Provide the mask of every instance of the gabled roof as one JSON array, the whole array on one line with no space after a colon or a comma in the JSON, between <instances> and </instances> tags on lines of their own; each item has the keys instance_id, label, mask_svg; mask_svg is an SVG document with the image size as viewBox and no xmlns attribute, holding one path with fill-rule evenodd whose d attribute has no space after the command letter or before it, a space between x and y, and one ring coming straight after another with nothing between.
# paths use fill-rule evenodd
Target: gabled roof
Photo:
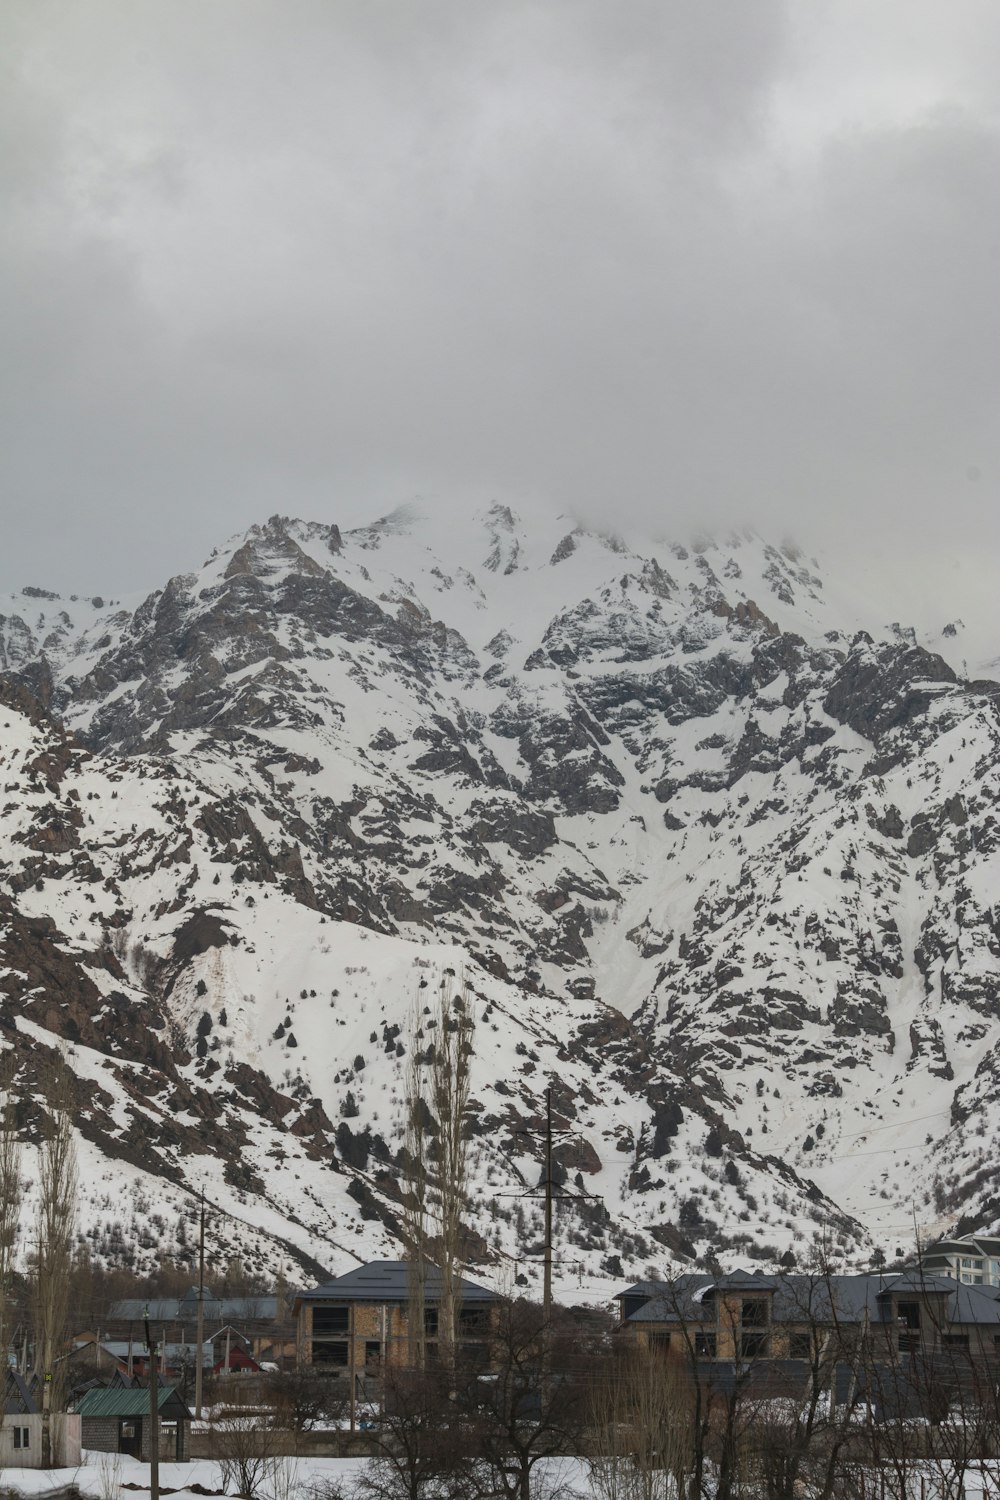
<instances>
[{"instance_id":1,"label":"gabled roof","mask_svg":"<svg viewBox=\"0 0 1000 1500\"><path fill-rule=\"evenodd\" d=\"M149 1389L125 1389L118 1387L89 1390L78 1404L76 1410L83 1417L143 1417L148 1415L150 1403ZM191 1414L172 1385L159 1387L157 1394L157 1408L160 1415L183 1420L191 1420Z\"/></svg>"},{"instance_id":2,"label":"gabled roof","mask_svg":"<svg viewBox=\"0 0 1000 1500\"><path fill-rule=\"evenodd\" d=\"M321 1301L353 1301L378 1304L387 1302L402 1303L409 1299L413 1262L384 1260L372 1262L354 1269L333 1280L298 1294L294 1303ZM461 1301L466 1304L498 1302L497 1293L463 1277L459 1281ZM440 1295L441 1273L436 1267L428 1266L426 1270L425 1295L428 1300L437 1301Z\"/></svg>"},{"instance_id":3,"label":"gabled roof","mask_svg":"<svg viewBox=\"0 0 1000 1500\"><path fill-rule=\"evenodd\" d=\"M12 1369L8 1369L6 1379L3 1410L5 1415L27 1415L36 1414L39 1408L23 1377Z\"/></svg>"},{"instance_id":4,"label":"gabled roof","mask_svg":"<svg viewBox=\"0 0 1000 1500\"><path fill-rule=\"evenodd\" d=\"M951 1326L996 1325L1000 1330L1000 1302L995 1289L961 1284L950 1278L910 1271L905 1273L814 1276L798 1273L768 1277L747 1277L742 1272L715 1279L694 1273L684 1273L671 1282L638 1284L618 1297L654 1289L648 1300L624 1321L631 1323L669 1323L702 1325L715 1319L715 1310L705 1293L768 1291L772 1293L772 1321L780 1323L840 1321L849 1324L861 1323L866 1317L878 1324L891 1314L892 1296L911 1298L929 1295L943 1300L942 1319Z\"/></svg>"},{"instance_id":5,"label":"gabled roof","mask_svg":"<svg viewBox=\"0 0 1000 1500\"><path fill-rule=\"evenodd\" d=\"M1000 1237L992 1233L950 1237L941 1239L925 1247L923 1259L939 1256L942 1252L969 1255L1000 1255Z\"/></svg>"},{"instance_id":6,"label":"gabled roof","mask_svg":"<svg viewBox=\"0 0 1000 1500\"><path fill-rule=\"evenodd\" d=\"M719 1291L776 1291L787 1278L776 1275L769 1275L758 1270L752 1272L741 1269L716 1277L713 1283L714 1288Z\"/></svg>"},{"instance_id":7,"label":"gabled roof","mask_svg":"<svg viewBox=\"0 0 1000 1500\"><path fill-rule=\"evenodd\" d=\"M912 1269L899 1273L892 1273L882 1276L883 1288L880 1292L879 1296L909 1291L926 1294L949 1295L955 1291L956 1285L954 1278L939 1276L933 1273L923 1272L917 1269Z\"/></svg>"}]
</instances>

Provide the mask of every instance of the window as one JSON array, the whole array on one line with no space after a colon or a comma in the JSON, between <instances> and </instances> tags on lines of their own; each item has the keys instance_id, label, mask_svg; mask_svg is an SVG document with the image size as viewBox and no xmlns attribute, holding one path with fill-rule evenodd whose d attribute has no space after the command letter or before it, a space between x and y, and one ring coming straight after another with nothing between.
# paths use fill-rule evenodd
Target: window
<instances>
[{"instance_id":1,"label":"window","mask_svg":"<svg viewBox=\"0 0 1000 1500\"><path fill-rule=\"evenodd\" d=\"M963 1350L968 1353L969 1345L969 1335L966 1333L945 1333L942 1338L943 1344L958 1350Z\"/></svg>"},{"instance_id":2,"label":"window","mask_svg":"<svg viewBox=\"0 0 1000 1500\"><path fill-rule=\"evenodd\" d=\"M788 1355L790 1359L808 1361L811 1357L812 1350L811 1343L811 1335L807 1332L790 1332L788 1346Z\"/></svg>"},{"instance_id":3,"label":"window","mask_svg":"<svg viewBox=\"0 0 1000 1500\"><path fill-rule=\"evenodd\" d=\"M714 1359L716 1355L716 1334L709 1332L696 1332L694 1343L696 1357L701 1358Z\"/></svg>"},{"instance_id":4,"label":"window","mask_svg":"<svg viewBox=\"0 0 1000 1500\"><path fill-rule=\"evenodd\" d=\"M365 1365L367 1370L377 1370L381 1363L381 1343L378 1341L366 1341L365 1346Z\"/></svg>"},{"instance_id":5,"label":"window","mask_svg":"<svg viewBox=\"0 0 1000 1500\"><path fill-rule=\"evenodd\" d=\"M459 1310L459 1333L468 1336L485 1335L489 1330L490 1321L488 1308L483 1306L461 1306Z\"/></svg>"},{"instance_id":6,"label":"window","mask_svg":"<svg viewBox=\"0 0 1000 1500\"><path fill-rule=\"evenodd\" d=\"M30 1428L26 1427L16 1426L13 1428L14 1438L14 1448L20 1450L30 1448Z\"/></svg>"},{"instance_id":7,"label":"window","mask_svg":"<svg viewBox=\"0 0 1000 1500\"><path fill-rule=\"evenodd\" d=\"M621 1317L623 1321L627 1319L642 1308L651 1299L642 1295L633 1294L620 1297Z\"/></svg>"},{"instance_id":8,"label":"window","mask_svg":"<svg viewBox=\"0 0 1000 1500\"><path fill-rule=\"evenodd\" d=\"M910 1330L918 1330L921 1324L919 1303L900 1300L897 1304L897 1317L899 1322L906 1325Z\"/></svg>"},{"instance_id":9,"label":"window","mask_svg":"<svg viewBox=\"0 0 1000 1500\"><path fill-rule=\"evenodd\" d=\"M324 1334L347 1334L349 1325L349 1312L347 1307L315 1306L313 1310L313 1336Z\"/></svg>"},{"instance_id":10,"label":"window","mask_svg":"<svg viewBox=\"0 0 1000 1500\"><path fill-rule=\"evenodd\" d=\"M741 1312L741 1322L744 1327L765 1327L768 1323L768 1302L762 1298L743 1298Z\"/></svg>"},{"instance_id":11,"label":"window","mask_svg":"<svg viewBox=\"0 0 1000 1500\"><path fill-rule=\"evenodd\" d=\"M425 1306L424 1313L424 1334L434 1336L438 1335L438 1308L435 1306Z\"/></svg>"},{"instance_id":12,"label":"window","mask_svg":"<svg viewBox=\"0 0 1000 1500\"><path fill-rule=\"evenodd\" d=\"M743 1358L748 1359L767 1356L768 1350L768 1333L761 1331L742 1331L740 1342L740 1353Z\"/></svg>"},{"instance_id":13,"label":"window","mask_svg":"<svg viewBox=\"0 0 1000 1500\"><path fill-rule=\"evenodd\" d=\"M671 1335L669 1331L657 1330L651 1330L648 1336L650 1351L663 1353L667 1351L670 1345Z\"/></svg>"},{"instance_id":14,"label":"window","mask_svg":"<svg viewBox=\"0 0 1000 1500\"><path fill-rule=\"evenodd\" d=\"M328 1364L345 1368L348 1364L348 1341L327 1342L314 1340L312 1347L312 1360L314 1364Z\"/></svg>"}]
</instances>

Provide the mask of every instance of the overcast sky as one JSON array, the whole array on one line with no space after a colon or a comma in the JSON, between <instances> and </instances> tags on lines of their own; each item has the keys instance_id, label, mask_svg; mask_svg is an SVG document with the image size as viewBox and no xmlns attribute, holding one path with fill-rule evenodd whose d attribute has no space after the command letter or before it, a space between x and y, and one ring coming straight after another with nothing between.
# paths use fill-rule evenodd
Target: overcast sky
<instances>
[{"instance_id":1,"label":"overcast sky","mask_svg":"<svg viewBox=\"0 0 1000 1500\"><path fill-rule=\"evenodd\" d=\"M539 497L602 519L648 520L660 531L741 521L819 545L831 532L853 540L871 520L912 550L1000 549L1000 121L1000 5L987 0L267 0L5 0L0 90L5 231L1 242L3 588L31 581L91 593L147 587L200 562L217 540L276 511L329 520L380 512L418 494L462 506L496 497L528 506Z\"/></svg>"}]
</instances>

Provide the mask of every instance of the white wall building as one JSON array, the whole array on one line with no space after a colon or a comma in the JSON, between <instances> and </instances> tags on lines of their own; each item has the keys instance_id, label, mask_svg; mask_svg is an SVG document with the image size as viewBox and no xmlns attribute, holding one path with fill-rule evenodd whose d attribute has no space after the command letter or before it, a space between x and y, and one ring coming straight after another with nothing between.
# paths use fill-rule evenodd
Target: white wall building
<instances>
[{"instance_id":1,"label":"white wall building","mask_svg":"<svg viewBox=\"0 0 1000 1500\"><path fill-rule=\"evenodd\" d=\"M968 1285L1000 1288L1000 1238L989 1235L970 1235L939 1241L928 1247L921 1257L921 1267L929 1274L947 1276Z\"/></svg>"}]
</instances>

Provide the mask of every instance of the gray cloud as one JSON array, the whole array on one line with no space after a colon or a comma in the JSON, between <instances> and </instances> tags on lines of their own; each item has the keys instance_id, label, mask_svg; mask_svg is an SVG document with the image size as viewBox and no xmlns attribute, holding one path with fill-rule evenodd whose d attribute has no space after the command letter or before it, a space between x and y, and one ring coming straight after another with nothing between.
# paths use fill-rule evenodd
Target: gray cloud
<instances>
[{"instance_id":1,"label":"gray cloud","mask_svg":"<svg viewBox=\"0 0 1000 1500\"><path fill-rule=\"evenodd\" d=\"M0 117L9 219L0 265L6 367L2 452L6 582L122 591L196 562L220 536L276 510L331 518L423 493L460 506L494 495L671 527L751 522L820 543L869 527L930 555L961 540L997 547L999 301L994 290L1000 144L991 70L1000 36L996 7L974 0L792 6L778 0L611 4L606 0L509 0L503 5L361 0L209 0L209 4L14 1Z\"/></svg>"}]
</instances>

